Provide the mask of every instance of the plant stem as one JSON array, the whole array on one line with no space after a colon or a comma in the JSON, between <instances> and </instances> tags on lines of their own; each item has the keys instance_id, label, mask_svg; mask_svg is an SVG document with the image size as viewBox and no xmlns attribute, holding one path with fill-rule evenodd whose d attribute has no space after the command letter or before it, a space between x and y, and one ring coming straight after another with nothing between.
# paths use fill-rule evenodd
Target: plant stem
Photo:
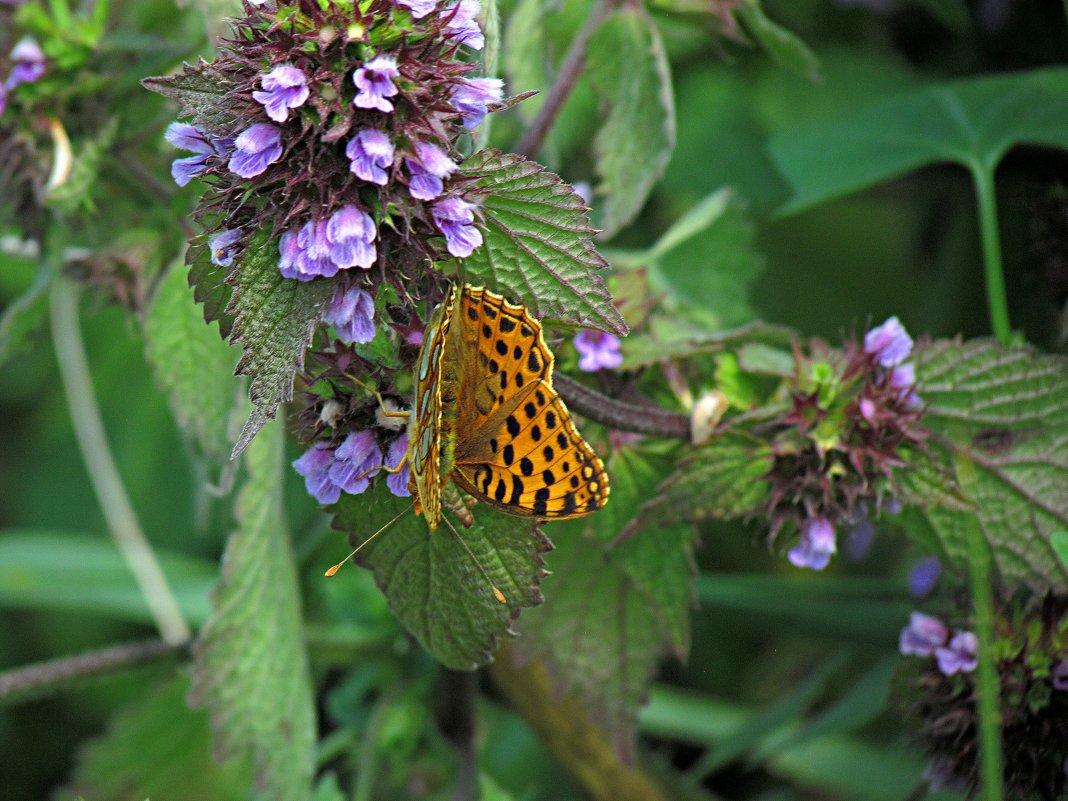
<instances>
[{"instance_id":1,"label":"plant stem","mask_svg":"<svg viewBox=\"0 0 1068 801\"><path fill-rule=\"evenodd\" d=\"M78 655L38 663L0 673L0 699L8 703L21 700L27 700L64 684L180 655L188 651L188 643L170 644L157 639L152 639L102 649Z\"/></svg>"},{"instance_id":2,"label":"plant stem","mask_svg":"<svg viewBox=\"0 0 1068 801\"><path fill-rule=\"evenodd\" d=\"M562 374L556 374L553 378L554 385L571 410L614 429L663 437L680 438L689 441L691 434L691 423L688 415L670 411L654 405L634 405L610 398Z\"/></svg>"},{"instance_id":3,"label":"plant stem","mask_svg":"<svg viewBox=\"0 0 1068 801\"><path fill-rule=\"evenodd\" d=\"M999 680L994 659L993 596L991 585L991 556L975 514L966 514L968 558L970 569L970 585L978 646L977 691L977 713L981 768L982 798L986 801L1002 801L1003 763L1000 736L1001 715L1000 710ZM957 474L963 489L974 498L977 482L974 463L962 456L955 458Z\"/></svg>"},{"instance_id":4,"label":"plant stem","mask_svg":"<svg viewBox=\"0 0 1068 801\"><path fill-rule=\"evenodd\" d=\"M68 400L74 432L91 482L113 538L133 574L164 641L173 646L190 640L191 631L180 610L174 595L142 530L127 495L108 445L88 366L80 325L78 309L79 293L76 285L64 278L56 268L50 297L53 338L62 380Z\"/></svg>"},{"instance_id":5,"label":"plant stem","mask_svg":"<svg viewBox=\"0 0 1068 801\"><path fill-rule=\"evenodd\" d=\"M540 151L548 134L561 110L576 84L584 64L588 42L593 34L617 3L617 0L601 0L593 9L583 26L571 44L553 84L548 91L545 101L515 150L519 154L533 160Z\"/></svg>"},{"instance_id":6,"label":"plant stem","mask_svg":"<svg viewBox=\"0 0 1068 801\"><path fill-rule=\"evenodd\" d=\"M1004 279L993 172L994 167L983 164L974 164L970 166L975 188L984 259L985 279L989 315L993 333L1002 344L1010 344L1012 336Z\"/></svg>"}]
</instances>

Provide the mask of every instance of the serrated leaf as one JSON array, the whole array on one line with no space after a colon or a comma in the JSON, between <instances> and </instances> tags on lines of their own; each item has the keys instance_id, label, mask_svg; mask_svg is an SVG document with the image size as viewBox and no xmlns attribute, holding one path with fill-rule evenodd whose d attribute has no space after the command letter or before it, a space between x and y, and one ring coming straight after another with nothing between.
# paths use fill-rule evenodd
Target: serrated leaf
<instances>
[{"instance_id":1,"label":"serrated leaf","mask_svg":"<svg viewBox=\"0 0 1068 801\"><path fill-rule=\"evenodd\" d=\"M532 522L506 516L480 506L474 510L474 525L469 529L453 523L494 584L503 592L508 602L501 605L465 549L445 526L431 533L423 519L409 512L360 552L360 562L371 569L397 618L435 658L451 669L470 670L491 660L499 638L509 633L521 609L541 603L539 583L545 569L542 554L553 547ZM368 496L344 495L333 508L335 527L361 540L392 518L411 508L412 500L393 497L382 482L376 482Z\"/></svg>"},{"instance_id":2,"label":"serrated leaf","mask_svg":"<svg viewBox=\"0 0 1068 801\"><path fill-rule=\"evenodd\" d=\"M638 5L619 10L604 20L590 39L587 50L587 75L598 97L609 109L593 143L598 179L597 194L604 197L602 224L607 238L636 218L656 182L663 174L675 145L675 111L669 64L658 32L651 18Z\"/></svg>"},{"instance_id":3,"label":"serrated leaf","mask_svg":"<svg viewBox=\"0 0 1068 801\"><path fill-rule=\"evenodd\" d=\"M307 282L284 278L278 269L276 248L269 246L272 238L265 231L254 236L240 257L241 263L228 280L235 289L226 311L235 317L230 342L242 345L244 351L235 373L251 377L249 394L253 408L234 447L232 457L239 455L266 422L275 417L278 405L292 399L294 375L303 365L305 352L310 343L323 308L334 288L333 282L319 279Z\"/></svg>"},{"instance_id":4,"label":"serrated leaf","mask_svg":"<svg viewBox=\"0 0 1068 801\"><path fill-rule=\"evenodd\" d=\"M785 29L770 19L763 10L760 0L744 0L733 13L743 21L749 33L780 66L805 77L814 82L820 80L819 59L797 35Z\"/></svg>"},{"instance_id":5,"label":"serrated leaf","mask_svg":"<svg viewBox=\"0 0 1068 801\"><path fill-rule=\"evenodd\" d=\"M283 431L280 423L265 428L246 454L249 477L237 500L238 526L229 539L223 561L223 573L214 597L214 612L196 642L191 700L210 711L215 737L215 752L220 759L251 758L258 797L268 801L288 801L309 797L315 768L316 727L314 701L303 639L300 597L296 569L282 508Z\"/></svg>"},{"instance_id":6,"label":"serrated leaf","mask_svg":"<svg viewBox=\"0 0 1068 801\"><path fill-rule=\"evenodd\" d=\"M231 418L234 412L238 383L233 376L236 354L203 319L194 302L181 264L174 264L169 270L157 288L144 320L144 328L148 358L154 369L157 382L166 394L175 417L199 454L213 463L222 463L228 455Z\"/></svg>"},{"instance_id":7,"label":"serrated leaf","mask_svg":"<svg viewBox=\"0 0 1068 801\"><path fill-rule=\"evenodd\" d=\"M744 204L731 189L723 189L707 197L691 209L668 230L647 254L645 261L652 263L675 291L678 302L697 306L714 318L719 329L740 325L752 319L755 315L749 304L749 292L763 271L764 263L754 244L754 227L746 212Z\"/></svg>"},{"instance_id":8,"label":"serrated leaf","mask_svg":"<svg viewBox=\"0 0 1068 801\"><path fill-rule=\"evenodd\" d=\"M226 283L228 269L213 262L207 236L201 236L191 242L186 254L186 263L189 269L188 282L193 289L195 301L202 306L203 319L208 323L218 321L220 335L225 338L230 336L233 324L233 317L226 312L234 289Z\"/></svg>"},{"instance_id":9,"label":"serrated leaf","mask_svg":"<svg viewBox=\"0 0 1068 801\"><path fill-rule=\"evenodd\" d=\"M104 159L115 138L118 128L118 120L112 117L99 131L96 135L79 142L76 151L71 155L72 165L69 174L63 182L46 192L44 200L47 205L63 213L74 214L81 210L93 211L92 190Z\"/></svg>"},{"instance_id":10,"label":"serrated leaf","mask_svg":"<svg viewBox=\"0 0 1068 801\"><path fill-rule=\"evenodd\" d=\"M1051 544L1055 552L1063 565L1068 569L1068 530L1055 532L1051 537Z\"/></svg>"},{"instance_id":11,"label":"serrated leaf","mask_svg":"<svg viewBox=\"0 0 1068 801\"><path fill-rule=\"evenodd\" d=\"M1020 143L1068 148L1068 69L1058 67L1011 75L970 79L930 86L883 99L846 116L820 121L772 137L768 147L780 170L793 187L793 195L780 214L793 214L818 204L878 184L932 163L955 162L973 170L990 170L1011 147Z\"/></svg>"},{"instance_id":12,"label":"serrated leaf","mask_svg":"<svg viewBox=\"0 0 1068 801\"><path fill-rule=\"evenodd\" d=\"M27 290L8 305L0 314L0 365L27 349L33 336L43 330L48 310L48 298L49 274L47 270L41 269L37 274L33 283Z\"/></svg>"},{"instance_id":13,"label":"serrated leaf","mask_svg":"<svg viewBox=\"0 0 1068 801\"><path fill-rule=\"evenodd\" d=\"M935 505L924 510L948 560L965 569L969 558L966 516L975 515L1002 581L1008 585L1023 583L1039 591L1068 587L1068 566L1058 560L1050 537L1068 524L1068 437L1068 358L1040 354L1029 346L1004 346L991 339L964 342L943 340L916 348L915 359L920 390L928 409L922 422L938 435L929 441L937 464L950 471L955 459L965 458L974 465L976 480L967 488L975 507L967 512Z\"/></svg>"},{"instance_id":14,"label":"serrated leaf","mask_svg":"<svg viewBox=\"0 0 1068 801\"><path fill-rule=\"evenodd\" d=\"M173 99L179 103L179 117L188 118L192 124L202 129L221 135L232 135L235 119L225 98L231 84L212 64L201 59L196 66L183 63L181 72L167 76L149 77L142 80L142 85L149 90Z\"/></svg>"},{"instance_id":15,"label":"serrated leaf","mask_svg":"<svg viewBox=\"0 0 1068 801\"><path fill-rule=\"evenodd\" d=\"M772 467L774 458L770 444L748 435L743 431L727 431L718 435L680 461L675 473L666 479L626 532L628 536L641 527L651 524L662 525L713 518L732 518L745 516L759 510L769 491L769 485L762 479Z\"/></svg>"},{"instance_id":16,"label":"serrated leaf","mask_svg":"<svg viewBox=\"0 0 1068 801\"><path fill-rule=\"evenodd\" d=\"M185 701L188 684L186 676L179 676L116 713L112 718L105 733L82 748L71 783L57 794L57 801L66 801L81 797L95 801L127 801L132 798L165 798L169 801L246 801L250 780L248 765L236 760L217 765L211 755L211 732L207 714L189 709Z\"/></svg>"},{"instance_id":17,"label":"serrated leaf","mask_svg":"<svg viewBox=\"0 0 1068 801\"><path fill-rule=\"evenodd\" d=\"M600 272L608 266L593 244L584 201L568 185L536 163L491 149L474 154L463 164L463 172L473 180L469 191L482 194L481 214L484 224L484 244L462 263L469 281L479 282L524 304L537 316L623 335L628 328L614 305Z\"/></svg>"}]
</instances>

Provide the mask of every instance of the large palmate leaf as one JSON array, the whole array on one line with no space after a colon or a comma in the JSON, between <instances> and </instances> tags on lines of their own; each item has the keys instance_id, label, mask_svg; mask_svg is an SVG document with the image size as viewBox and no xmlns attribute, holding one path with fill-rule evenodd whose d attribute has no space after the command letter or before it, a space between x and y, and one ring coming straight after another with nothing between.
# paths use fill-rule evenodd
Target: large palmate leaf
<instances>
[{"instance_id":1,"label":"large palmate leaf","mask_svg":"<svg viewBox=\"0 0 1068 801\"><path fill-rule=\"evenodd\" d=\"M207 714L189 709L185 701L189 679L180 675L113 715L105 734L91 742L80 752L73 779L57 796L57 801L74 801L79 798L101 801L126 801L131 798L165 798L171 801L244 801L248 798L249 772L247 763L237 759L218 764L211 755L211 732Z\"/></svg>"},{"instance_id":2,"label":"large palmate leaf","mask_svg":"<svg viewBox=\"0 0 1068 801\"><path fill-rule=\"evenodd\" d=\"M471 156L463 165L463 172L472 179L470 192L483 196L480 207L485 243L463 262L467 280L504 293L529 308L535 315L624 335L628 328L612 302L601 272L607 265L594 246L584 201L565 183L539 165L512 154L487 149Z\"/></svg>"},{"instance_id":3,"label":"large palmate leaf","mask_svg":"<svg viewBox=\"0 0 1068 801\"><path fill-rule=\"evenodd\" d=\"M393 497L380 480L366 496L344 495L334 507L335 526L360 542L397 515L403 515L359 554L360 562L371 569L397 617L430 653L445 665L455 669L472 669L491 660L499 637L508 634L521 609L541 603L539 583L545 572L542 554L553 547L532 522L504 515L482 506L474 510L475 524L469 529L453 523L494 584L503 592L508 602L500 604L473 559L444 524L432 533L422 518L407 512L413 502Z\"/></svg>"},{"instance_id":4,"label":"large palmate leaf","mask_svg":"<svg viewBox=\"0 0 1068 801\"><path fill-rule=\"evenodd\" d=\"M688 649L693 567L690 551L692 532L688 526L674 526L643 533L614 548L609 543L654 489L667 456L633 452L614 455L609 467L613 482L610 504L588 519L554 525L557 550L552 558L553 574L544 581L545 604L527 613L520 622L520 638L513 649L522 663L534 659L543 660L557 688L582 699L625 759L633 755L635 719L658 660L666 650L683 657Z\"/></svg>"},{"instance_id":5,"label":"large palmate leaf","mask_svg":"<svg viewBox=\"0 0 1068 801\"><path fill-rule=\"evenodd\" d=\"M278 269L276 249L266 246L270 238L268 232L259 232L241 255L241 267L232 273L233 294L226 311L235 317L229 341L243 346L244 352L237 366L237 374L251 377L250 396L253 408L233 450L234 457L240 453L267 421L275 417L278 405L291 399L294 374L303 366L305 352L310 343L323 308L336 284L322 279L304 282L283 277Z\"/></svg>"},{"instance_id":6,"label":"large palmate leaf","mask_svg":"<svg viewBox=\"0 0 1068 801\"><path fill-rule=\"evenodd\" d=\"M637 215L670 159L675 140L675 108L669 66L661 39L651 18L638 6L622 8L603 21L589 41L587 58L588 76L597 95L609 109L593 143L599 182L596 192L604 198L603 227L609 237Z\"/></svg>"},{"instance_id":7,"label":"large palmate leaf","mask_svg":"<svg viewBox=\"0 0 1068 801\"><path fill-rule=\"evenodd\" d=\"M845 117L824 120L774 136L769 145L772 156L794 191L781 213L795 213L828 200L886 181L932 163L955 162L975 171L989 172L1009 149L1018 143L1068 147L1068 69L1052 68L1014 75L963 80L927 87L880 100Z\"/></svg>"},{"instance_id":8,"label":"large palmate leaf","mask_svg":"<svg viewBox=\"0 0 1068 801\"><path fill-rule=\"evenodd\" d=\"M214 597L214 613L202 631L197 644L191 699L209 710L215 734L215 749L220 758L251 758L256 788L264 801L290 801L310 796L315 764L316 721L311 683L303 639L300 596L294 560L285 524L282 503L283 430L278 423L266 428L247 452L249 478L237 501L238 527L230 536L223 561L223 574Z\"/></svg>"},{"instance_id":9,"label":"large palmate leaf","mask_svg":"<svg viewBox=\"0 0 1068 801\"><path fill-rule=\"evenodd\" d=\"M199 454L215 463L224 461L229 452L230 423L234 412L238 384L233 375L236 354L203 319L193 300L182 265L173 265L158 287L145 317L144 326L149 361L154 367L157 381L166 394L176 418Z\"/></svg>"},{"instance_id":10,"label":"large palmate leaf","mask_svg":"<svg viewBox=\"0 0 1068 801\"><path fill-rule=\"evenodd\" d=\"M1040 590L1068 587L1068 566L1059 560L1051 537L1068 526L1068 414L1068 358L1039 354L1028 346L1001 346L993 340L940 341L916 349L915 358L920 387L927 409L923 422L938 435L929 442L935 457L944 469L952 474L956 460L965 459L974 465L975 480L963 486L975 508L934 504L924 511L946 559L965 569L969 558L968 532L971 516L977 521L1002 580L1011 584L1021 582ZM938 483L933 483L936 493L945 492ZM930 499L934 503L941 501L937 494Z\"/></svg>"}]
</instances>

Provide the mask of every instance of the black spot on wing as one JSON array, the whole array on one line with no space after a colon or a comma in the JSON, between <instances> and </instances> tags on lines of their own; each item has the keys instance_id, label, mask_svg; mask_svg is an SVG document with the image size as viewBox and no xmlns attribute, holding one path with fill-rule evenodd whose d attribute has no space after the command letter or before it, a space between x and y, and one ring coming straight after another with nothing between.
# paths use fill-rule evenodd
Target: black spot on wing
<instances>
[{"instance_id":1,"label":"black spot on wing","mask_svg":"<svg viewBox=\"0 0 1068 801\"><path fill-rule=\"evenodd\" d=\"M536 350L532 349L528 354L527 363L528 370L533 373L539 373L542 367L540 359Z\"/></svg>"},{"instance_id":2,"label":"black spot on wing","mask_svg":"<svg viewBox=\"0 0 1068 801\"><path fill-rule=\"evenodd\" d=\"M467 313L470 320L475 321L479 320L479 315L477 309L473 306L468 306Z\"/></svg>"},{"instance_id":3,"label":"black spot on wing","mask_svg":"<svg viewBox=\"0 0 1068 801\"><path fill-rule=\"evenodd\" d=\"M524 476L530 476L533 474L534 468L532 461L525 456L520 459L520 470Z\"/></svg>"},{"instance_id":4,"label":"black spot on wing","mask_svg":"<svg viewBox=\"0 0 1068 801\"><path fill-rule=\"evenodd\" d=\"M519 505L524 489L524 485L521 479L517 476L512 475L512 492L509 501L510 505Z\"/></svg>"},{"instance_id":5,"label":"black spot on wing","mask_svg":"<svg viewBox=\"0 0 1068 801\"><path fill-rule=\"evenodd\" d=\"M514 319L506 315L502 317L499 327L502 332L507 333L514 331L517 325Z\"/></svg>"},{"instance_id":6,"label":"black spot on wing","mask_svg":"<svg viewBox=\"0 0 1068 801\"><path fill-rule=\"evenodd\" d=\"M557 418L555 412L550 410L546 413L545 420L547 429L551 430L555 428L557 424Z\"/></svg>"},{"instance_id":7,"label":"black spot on wing","mask_svg":"<svg viewBox=\"0 0 1068 801\"><path fill-rule=\"evenodd\" d=\"M499 502L503 501L507 493L507 488L503 477L498 479L497 483L494 490L494 497Z\"/></svg>"},{"instance_id":8,"label":"black spot on wing","mask_svg":"<svg viewBox=\"0 0 1068 801\"><path fill-rule=\"evenodd\" d=\"M521 429L519 422L514 415L509 415L506 421L506 428L510 436L514 437L518 435Z\"/></svg>"},{"instance_id":9,"label":"black spot on wing","mask_svg":"<svg viewBox=\"0 0 1068 801\"><path fill-rule=\"evenodd\" d=\"M506 465L509 466L514 462L514 450L513 445L509 443L510 444L505 445L502 451L502 457Z\"/></svg>"},{"instance_id":10,"label":"black spot on wing","mask_svg":"<svg viewBox=\"0 0 1068 801\"><path fill-rule=\"evenodd\" d=\"M495 349L499 355L504 356L508 354L508 348L506 343L502 339L498 339L495 343Z\"/></svg>"}]
</instances>

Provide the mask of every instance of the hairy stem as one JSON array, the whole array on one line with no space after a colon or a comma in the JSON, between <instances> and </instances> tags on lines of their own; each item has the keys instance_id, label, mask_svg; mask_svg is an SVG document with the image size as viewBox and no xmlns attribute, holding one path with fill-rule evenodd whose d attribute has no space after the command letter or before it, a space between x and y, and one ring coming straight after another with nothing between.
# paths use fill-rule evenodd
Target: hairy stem
<instances>
[{"instance_id":1,"label":"hairy stem","mask_svg":"<svg viewBox=\"0 0 1068 801\"><path fill-rule=\"evenodd\" d=\"M562 374L555 374L553 378L554 387L565 401L569 409L613 429L663 437L680 438L689 441L691 434L691 423L688 415L670 411L656 406L639 406L612 399Z\"/></svg>"},{"instance_id":2,"label":"hairy stem","mask_svg":"<svg viewBox=\"0 0 1068 801\"><path fill-rule=\"evenodd\" d=\"M984 260L985 280L989 316L993 333L1002 344L1009 344L1012 336L1004 279L993 172L993 166L975 164L970 167L975 188Z\"/></svg>"},{"instance_id":3,"label":"hairy stem","mask_svg":"<svg viewBox=\"0 0 1068 801\"><path fill-rule=\"evenodd\" d=\"M76 681L186 654L188 650L188 643L168 643L158 639L143 641L114 646L78 655L38 663L0 673L0 699L6 703L28 700Z\"/></svg>"},{"instance_id":4,"label":"hairy stem","mask_svg":"<svg viewBox=\"0 0 1068 801\"><path fill-rule=\"evenodd\" d=\"M180 610L174 595L141 528L126 492L108 445L86 357L78 313L79 292L77 286L60 275L56 269L50 299L53 338L62 380L68 401L74 431L89 477L113 538L135 579L164 641L173 646L191 639L191 631Z\"/></svg>"},{"instance_id":5,"label":"hairy stem","mask_svg":"<svg viewBox=\"0 0 1068 801\"><path fill-rule=\"evenodd\" d=\"M514 151L530 159L534 159L540 151L563 106L573 90L581 73L585 61L587 45L594 32L617 4L619 0L601 0L593 9L583 26L573 41L564 59L554 82L547 93L546 98L538 113Z\"/></svg>"}]
</instances>

